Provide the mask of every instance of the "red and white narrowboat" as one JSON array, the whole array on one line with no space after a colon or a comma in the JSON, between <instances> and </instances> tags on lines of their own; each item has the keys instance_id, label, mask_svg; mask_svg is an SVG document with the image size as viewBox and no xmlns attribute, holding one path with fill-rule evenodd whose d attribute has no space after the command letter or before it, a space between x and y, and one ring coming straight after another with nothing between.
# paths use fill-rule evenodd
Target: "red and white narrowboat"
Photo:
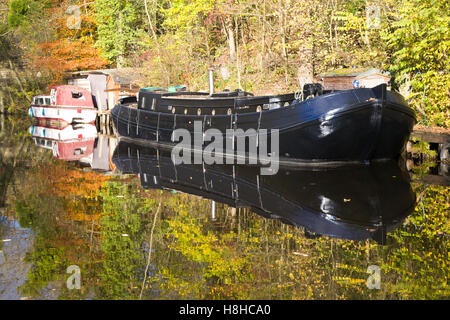
<instances>
[{"instance_id":1,"label":"red and white narrowboat","mask_svg":"<svg viewBox=\"0 0 450 320\"><path fill-rule=\"evenodd\" d=\"M63 141L73 140L80 139L93 139L97 138L97 130L94 124L77 124L58 128L59 127L41 126L43 125L36 126L32 125L29 129L30 134L35 138L43 138L52 140Z\"/></svg>"},{"instance_id":2,"label":"red and white narrowboat","mask_svg":"<svg viewBox=\"0 0 450 320\"><path fill-rule=\"evenodd\" d=\"M51 89L50 95L36 96L33 99L30 110L30 116L35 118L39 121L48 120L62 121L68 124L77 123L91 123L95 122L97 114L97 110L94 105L91 92L85 89L76 86L68 85L53 86Z\"/></svg>"},{"instance_id":3,"label":"red and white narrowboat","mask_svg":"<svg viewBox=\"0 0 450 320\"><path fill-rule=\"evenodd\" d=\"M59 129L50 127L38 126L31 126L29 131L33 138L35 144L39 147L52 150L54 158L67 161L78 161L85 162L89 164L92 162L95 140L97 137L97 131L95 125L91 124L78 124L64 127Z\"/></svg>"}]
</instances>

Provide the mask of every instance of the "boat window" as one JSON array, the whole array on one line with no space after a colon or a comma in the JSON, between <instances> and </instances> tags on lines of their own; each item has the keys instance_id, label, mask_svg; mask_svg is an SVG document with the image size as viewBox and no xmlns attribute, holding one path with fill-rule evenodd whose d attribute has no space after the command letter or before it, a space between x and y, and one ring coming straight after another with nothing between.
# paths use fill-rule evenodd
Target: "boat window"
<instances>
[{"instance_id":1,"label":"boat window","mask_svg":"<svg viewBox=\"0 0 450 320\"><path fill-rule=\"evenodd\" d=\"M72 98L77 99L81 98L83 96L81 92L78 92L72 91Z\"/></svg>"},{"instance_id":2,"label":"boat window","mask_svg":"<svg viewBox=\"0 0 450 320\"><path fill-rule=\"evenodd\" d=\"M44 103L43 99L44 100L43 98L38 98L38 103L39 105L43 105Z\"/></svg>"},{"instance_id":3,"label":"boat window","mask_svg":"<svg viewBox=\"0 0 450 320\"><path fill-rule=\"evenodd\" d=\"M50 98L45 98L45 103L46 105L50 105L51 103L51 102Z\"/></svg>"}]
</instances>

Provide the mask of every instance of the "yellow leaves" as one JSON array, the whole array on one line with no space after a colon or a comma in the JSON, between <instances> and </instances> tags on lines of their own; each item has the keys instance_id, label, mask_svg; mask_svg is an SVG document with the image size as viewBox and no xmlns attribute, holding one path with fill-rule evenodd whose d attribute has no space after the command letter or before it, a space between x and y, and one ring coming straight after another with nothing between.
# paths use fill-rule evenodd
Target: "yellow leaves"
<instances>
[{"instance_id":1,"label":"yellow leaves","mask_svg":"<svg viewBox=\"0 0 450 320\"><path fill-rule=\"evenodd\" d=\"M300 252L292 252L293 255L301 256L306 257L308 256L308 254Z\"/></svg>"},{"instance_id":2,"label":"yellow leaves","mask_svg":"<svg viewBox=\"0 0 450 320\"><path fill-rule=\"evenodd\" d=\"M354 278L350 277L345 277L338 276L331 278L338 283L345 285L357 285L361 284L366 283L367 279Z\"/></svg>"},{"instance_id":3,"label":"yellow leaves","mask_svg":"<svg viewBox=\"0 0 450 320\"><path fill-rule=\"evenodd\" d=\"M181 210L178 216L175 218L167 220L168 226L167 236L174 240L169 245L170 248L180 253L190 261L202 264L204 277L217 277L227 284L236 277L240 278L247 262L246 258L241 256L232 245L227 243L234 238L226 237L225 241L213 233L204 230L204 226L197 220L192 218L187 211Z\"/></svg>"}]
</instances>

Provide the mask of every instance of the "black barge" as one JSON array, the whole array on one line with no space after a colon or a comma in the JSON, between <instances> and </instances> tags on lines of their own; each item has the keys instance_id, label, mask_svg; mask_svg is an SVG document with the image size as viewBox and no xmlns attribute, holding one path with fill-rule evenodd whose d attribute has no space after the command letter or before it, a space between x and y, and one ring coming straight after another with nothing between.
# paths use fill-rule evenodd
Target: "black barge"
<instances>
[{"instance_id":1,"label":"black barge","mask_svg":"<svg viewBox=\"0 0 450 320\"><path fill-rule=\"evenodd\" d=\"M212 94L197 92L160 92L141 90L137 99L125 99L114 108L111 113L116 134L121 138L145 141L171 147L177 144L172 137L175 129L186 129L194 135L194 123L202 122L200 135L212 127L224 132L229 129L246 131L252 129L255 136L263 130L279 129L279 155L280 163L327 164L331 163L368 162L374 160L394 159L399 156L406 143L416 121L415 114L400 94L387 90L385 83L373 88L365 88L328 92L315 85L305 86L301 94L287 94L271 96L256 96L240 91L225 92Z\"/></svg>"}]
</instances>

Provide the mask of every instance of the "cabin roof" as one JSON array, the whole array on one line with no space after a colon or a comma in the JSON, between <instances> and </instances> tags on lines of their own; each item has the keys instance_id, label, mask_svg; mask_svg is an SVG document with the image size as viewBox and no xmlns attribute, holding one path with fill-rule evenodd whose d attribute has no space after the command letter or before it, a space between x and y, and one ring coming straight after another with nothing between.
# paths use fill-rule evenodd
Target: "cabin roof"
<instances>
[{"instance_id":1,"label":"cabin roof","mask_svg":"<svg viewBox=\"0 0 450 320\"><path fill-rule=\"evenodd\" d=\"M81 87L73 85L55 85L57 86L52 86L51 88L67 90L72 90L85 91L89 91Z\"/></svg>"},{"instance_id":2,"label":"cabin roof","mask_svg":"<svg viewBox=\"0 0 450 320\"><path fill-rule=\"evenodd\" d=\"M385 77L389 77L388 73L376 68L340 68L321 75L322 78L345 77L351 77L362 78L368 76L377 75Z\"/></svg>"},{"instance_id":3,"label":"cabin roof","mask_svg":"<svg viewBox=\"0 0 450 320\"><path fill-rule=\"evenodd\" d=\"M109 69L89 70L70 72L69 75L73 79L80 77L86 77L91 74L103 74L111 77L116 84L123 85L130 85L138 76L138 70L135 68L121 68L119 69Z\"/></svg>"}]
</instances>

